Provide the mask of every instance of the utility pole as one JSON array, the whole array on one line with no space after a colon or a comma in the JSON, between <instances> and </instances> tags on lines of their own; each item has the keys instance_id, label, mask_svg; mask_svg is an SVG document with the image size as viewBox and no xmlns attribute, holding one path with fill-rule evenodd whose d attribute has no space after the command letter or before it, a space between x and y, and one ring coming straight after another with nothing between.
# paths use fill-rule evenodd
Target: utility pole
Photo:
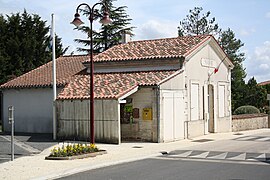
<instances>
[{"instance_id":1,"label":"utility pole","mask_svg":"<svg viewBox=\"0 0 270 180\"><path fill-rule=\"evenodd\" d=\"M267 99L269 102L268 115L268 128L270 128L270 94L267 94Z\"/></svg>"},{"instance_id":2,"label":"utility pole","mask_svg":"<svg viewBox=\"0 0 270 180\"><path fill-rule=\"evenodd\" d=\"M53 140L56 140L56 136L57 130L56 125L57 127L56 120L56 98L57 94L56 85L56 68L55 51L55 29L54 14L52 14L51 30L52 46L52 56L53 72Z\"/></svg>"}]
</instances>

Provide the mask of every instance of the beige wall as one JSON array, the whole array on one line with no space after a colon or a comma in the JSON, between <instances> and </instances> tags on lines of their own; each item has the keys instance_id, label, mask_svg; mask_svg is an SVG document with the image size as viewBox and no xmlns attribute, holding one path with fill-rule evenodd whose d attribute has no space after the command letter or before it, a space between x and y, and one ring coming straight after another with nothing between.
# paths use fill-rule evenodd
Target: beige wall
<instances>
[{"instance_id":1,"label":"beige wall","mask_svg":"<svg viewBox=\"0 0 270 180\"><path fill-rule=\"evenodd\" d=\"M83 140L89 140L90 129L89 116L89 100L66 100L62 101L57 101L57 123L58 121L57 134L58 138L75 138ZM120 133L119 108L117 100L105 100L99 99L94 102L95 109L94 107L95 122L94 127L95 125L95 138L96 142L100 142L113 143L120 144Z\"/></svg>"},{"instance_id":2,"label":"beige wall","mask_svg":"<svg viewBox=\"0 0 270 180\"><path fill-rule=\"evenodd\" d=\"M157 142L157 125L156 98L156 89L154 88L148 87L150 88L141 88L135 93L128 97L128 98L132 98L132 102L133 108L139 108L139 118L134 118L134 123L132 124L121 124L121 135L123 139L130 139L146 141ZM152 108L152 115L153 119L151 120L143 120L143 108Z\"/></svg>"},{"instance_id":3,"label":"beige wall","mask_svg":"<svg viewBox=\"0 0 270 180\"><path fill-rule=\"evenodd\" d=\"M266 114L255 114L251 115L237 115L233 117L232 122L232 131L235 132L239 131L250 130L264 128L268 128L268 115Z\"/></svg>"}]
</instances>

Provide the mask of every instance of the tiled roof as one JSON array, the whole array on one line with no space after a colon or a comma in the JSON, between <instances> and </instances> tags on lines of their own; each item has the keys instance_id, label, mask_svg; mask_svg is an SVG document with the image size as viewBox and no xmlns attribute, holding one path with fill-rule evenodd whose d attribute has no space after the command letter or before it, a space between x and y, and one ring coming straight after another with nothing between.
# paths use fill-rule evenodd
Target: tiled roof
<instances>
[{"instance_id":1,"label":"tiled roof","mask_svg":"<svg viewBox=\"0 0 270 180\"><path fill-rule=\"evenodd\" d=\"M51 61L46 64L39 67L8 82L0 86L0 88L18 88L39 87L45 87L52 86L52 61ZM57 86L64 86L70 80L73 75L81 71L85 68L82 63L84 61L89 57L85 56L81 55L82 56L62 56L56 59L57 75Z\"/></svg>"},{"instance_id":2,"label":"tiled roof","mask_svg":"<svg viewBox=\"0 0 270 180\"><path fill-rule=\"evenodd\" d=\"M139 41L135 41L124 44L117 45L111 48L106 51L95 56L94 59L96 62L109 61L136 60L147 59L170 58L177 58L182 56L186 56L193 51L204 42L208 40L212 36L208 35L202 35L198 36L189 36L173 38ZM41 87L47 87L52 85L52 62L50 62L33 70L0 86L0 88L18 88ZM84 69L82 62L89 62L89 58L86 56L62 56L57 59L57 86L63 86L70 81L71 77L79 72Z\"/></svg>"},{"instance_id":3,"label":"tiled roof","mask_svg":"<svg viewBox=\"0 0 270 180\"><path fill-rule=\"evenodd\" d=\"M187 55L195 49L202 43L212 37L209 35L201 35L197 36L188 36L172 38L161 39L151 40L137 41L133 41L123 44L117 45L98 55L94 57L94 61L98 62L103 61L111 61L134 60L146 59L161 58L176 58ZM84 62L89 62L89 59Z\"/></svg>"},{"instance_id":4,"label":"tiled roof","mask_svg":"<svg viewBox=\"0 0 270 180\"><path fill-rule=\"evenodd\" d=\"M138 86L147 86L156 85L163 80L167 78L171 75L177 71L153 71L149 72L140 72L118 73L112 73L94 74L94 98L118 98L122 96L133 89ZM75 75L73 80L69 83L66 86L58 96L58 99L90 99L89 91L90 83L89 84L90 76L88 75Z\"/></svg>"},{"instance_id":5,"label":"tiled roof","mask_svg":"<svg viewBox=\"0 0 270 180\"><path fill-rule=\"evenodd\" d=\"M270 80L268 81L266 81L258 83L259 86L262 86L270 84Z\"/></svg>"}]
</instances>

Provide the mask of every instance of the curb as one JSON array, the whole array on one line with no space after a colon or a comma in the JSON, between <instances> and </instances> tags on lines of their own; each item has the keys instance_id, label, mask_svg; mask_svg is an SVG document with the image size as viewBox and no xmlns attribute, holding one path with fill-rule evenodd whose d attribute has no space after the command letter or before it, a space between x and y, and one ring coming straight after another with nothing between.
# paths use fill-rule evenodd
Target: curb
<instances>
[{"instance_id":1,"label":"curb","mask_svg":"<svg viewBox=\"0 0 270 180\"><path fill-rule=\"evenodd\" d=\"M45 157L45 160L70 160L81 159L90 157L94 157L98 155L108 154L107 153L107 151L105 150L100 150L97 152L95 152L84 154L74 156L62 157L48 157L50 156Z\"/></svg>"}]
</instances>

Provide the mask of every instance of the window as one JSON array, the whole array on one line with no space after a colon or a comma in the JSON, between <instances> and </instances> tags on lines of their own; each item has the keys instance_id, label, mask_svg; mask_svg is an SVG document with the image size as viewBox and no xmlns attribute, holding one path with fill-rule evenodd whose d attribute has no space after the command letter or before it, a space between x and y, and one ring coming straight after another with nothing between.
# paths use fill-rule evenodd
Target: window
<instances>
[{"instance_id":1,"label":"window","mask_svg":"<svg viewBox=\"0 0 270 180\"><path fill-rule=\"evenodd\" d=\"M219 117L224 117L225 115L225 85L219 85L218 91L219 97L219 104L218 102L219 106Z\"/></svg>"},{"instance_id":2,"label":"window","mask_svg":"<svg viewBox=\"0 0 270 180\"><path fill-rule=\"evenodd\" d=\"M190 109L191 115L191 120L199 120L199 84L193 84L192 82L191 87L191 107L190 105L191 111Z\"/></svg>"}]
</instances>

